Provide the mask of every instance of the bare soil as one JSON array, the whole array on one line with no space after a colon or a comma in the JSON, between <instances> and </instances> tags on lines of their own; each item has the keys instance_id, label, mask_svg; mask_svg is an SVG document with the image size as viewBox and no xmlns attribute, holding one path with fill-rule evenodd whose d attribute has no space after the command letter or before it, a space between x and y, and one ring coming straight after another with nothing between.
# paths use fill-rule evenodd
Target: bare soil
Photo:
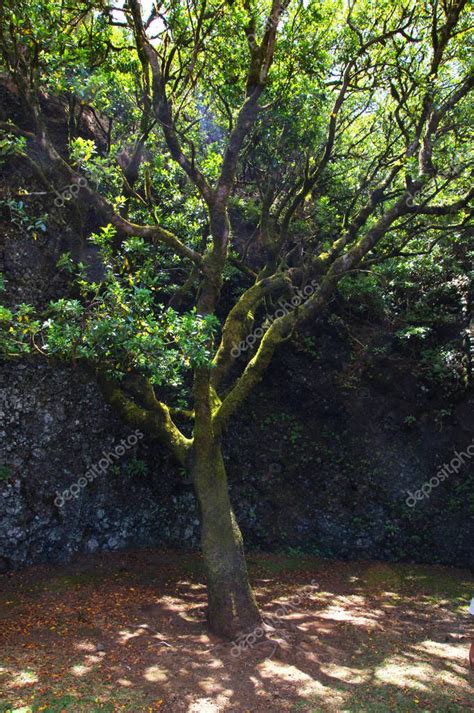
<instances>
[{"instance_id":1,"label":"bare soil","mask_svg":"<svg viewBox=\"0 0 474 713\"><path fill-rule=\"evenodd\" d=\"M0 712L45 713L110 711L211 713L229 711L242 713L274 711L331 712L437 711L444 712L474 710L474 673L469 669L468 652L474 629L467 607L474 592L474 582L468 572L445 567L371 562L346 562L310 557L278 555L250 555L250 573L262 611L274 622L264 638L249 636L246 645L220 641L208 632L205 613L206 600L202 564L198 554L169 551L129 551L86 556L65 567L38 566L0 577Z\"/></svg>"}]
</instances>

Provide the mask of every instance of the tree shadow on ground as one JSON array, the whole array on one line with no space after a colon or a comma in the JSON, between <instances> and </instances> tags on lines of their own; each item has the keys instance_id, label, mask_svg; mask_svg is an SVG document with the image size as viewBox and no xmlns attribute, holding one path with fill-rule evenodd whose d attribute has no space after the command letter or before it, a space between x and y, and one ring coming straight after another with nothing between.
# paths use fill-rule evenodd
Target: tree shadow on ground
<instances>
[{"instance_id":1,"label":"tree shadow on ground","mask_svg":"<svg viewBox=\"0 0 474 713\"><path fill-rule=\"evenodd\" d=\"M178 552L122 552L85 558L63 570L38 567L4 578L0 592L1 610L0 700L14 708L33 704L32 711L185 711L189 713L221 711L347 711L352 712L432 710L443 712L472 710L474 677L466 665L470 636L474 636L468 615L458 608L467 601L474 585L465 572L441 567L422 567L364 562L341 562L305 558L287 563L284 557L264 555L251 558L252 577L262 611L274 623L265 640L248 638L246 646L220 642L208 632L205 617L206 596L199 557Z\"/></svg>"}]
</instances>

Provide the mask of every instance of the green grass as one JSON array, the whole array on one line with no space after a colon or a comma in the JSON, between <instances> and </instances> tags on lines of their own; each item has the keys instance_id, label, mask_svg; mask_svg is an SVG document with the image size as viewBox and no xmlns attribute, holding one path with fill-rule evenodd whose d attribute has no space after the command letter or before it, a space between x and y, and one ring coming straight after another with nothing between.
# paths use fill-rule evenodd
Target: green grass
<instances>
[{"instance_id":1,"label":"green grass","mask_svg":"<svg viewBox=\"0 0 474 713\"><path fill-rule=\"evenodd\" d=\"M442 695L438 693L408 691L402 692L391 686L370 686L359 687L355 692L353 688L349 699L337 709L339 713L389 713L410 713L414 712L423 713L466 713L466 705L459 705L452 700L453 696L448 690ZM301 699L292 708L292 713L327 713L328 709L318 701L310 699ZM343 692L349 689L337 688Z\"/></svg>"},{"instance_id":2,"label":"green grass","mask_svg":"<svg viewBox=\"0 0 474 713\"><path fill-rule=\"evenodd\" d=\"M16 708L7 703L0 703L0 713L37 713L62 713L65 711L72 713L114 713L114 708L113 704L96 702L92 699L80 699L73 695L67 694L53 699L41 697L28 706Z\"/></svg>"},{"instance_id":3,"label":"green grass","mask_svg":"<svg viewBox=\"0 0 474 713\"><path fill-rule=\"evenodd\" d=\"M78 696L71 694L56 694L52 693L37 696L29 705L18 707L6 701L0 701L0 713L102 713L113 713L116 711L115 702L119 702L119 698L114 696L114 702L103 702L93 696ZM140 705L145 700L138 695L134 701L128 700L129 707L120 709L136 713L142 709Z\"/></svg>"}]
</instances>

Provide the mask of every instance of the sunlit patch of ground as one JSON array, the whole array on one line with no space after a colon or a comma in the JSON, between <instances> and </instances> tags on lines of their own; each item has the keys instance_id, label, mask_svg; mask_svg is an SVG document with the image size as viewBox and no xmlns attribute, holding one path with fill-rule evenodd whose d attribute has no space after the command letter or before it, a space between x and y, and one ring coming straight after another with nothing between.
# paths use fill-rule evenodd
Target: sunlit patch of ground
<instances>
[{"instance_id":1,"label":"sunlit patch of ground","mask_svg":"<svg viewBox=\"0 0 474 713\"><path fill-rule=\"evenodd\" d=\"M474 674L468 668L467 653L474 633L467 606L474 591L474 582L465 571L447 568L363 562L344 562L273 555L251 555L249 568L264 615L273 616L274 628L267 641L255 641L239 651L234 643L221 643L207 631L205 620L205 594L200 556L175 552L141 552L94 555L66 568L37 567L0 578L0 713L45 713L113 711L193 713L289 711L344 713L424 712L449 713L474 709ZM318 585L303 595L303 589L313 582Z\"/></svg>"}]
</instances>

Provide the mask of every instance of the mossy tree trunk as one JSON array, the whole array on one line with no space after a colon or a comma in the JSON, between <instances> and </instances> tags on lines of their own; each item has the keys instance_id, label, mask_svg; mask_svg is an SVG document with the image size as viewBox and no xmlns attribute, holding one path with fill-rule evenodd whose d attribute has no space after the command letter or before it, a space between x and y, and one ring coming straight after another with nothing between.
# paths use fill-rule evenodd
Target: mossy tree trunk
<instances>
[{"instance_id":1,"label":"mossy tree trunk","mask_svg":"<svg viewBox=\"0 0 474 713\"><path fill-rule=\"evenodd\" d=\"M200 513L202 551L206 572L208 592L208 621L213 632L226 638L231 638L256 626L261 620L254 596L250 586L244 553L242 536L231 506L226 471L222 453L220 432L216 431L214 424L214 416L221 403L211 385L209 369L197 369L194 378L194 393L195 415L192 445L189 450L188 466L191 472Z\"/></svg>"},{"instance_id":2,"label":"mossy tree trunk","mask_svg":"<svg viewBox=\"0 0 474 713\"><path fill-rule=\"evenodd\" d=\"M216 430L213 417L220 404L210 383L210 373L208 369L196 369L194 391L196 410L192 438L186 438L173 423L168 408L156 398L152 385L142 378L129 381L130 394L126 395L118 385L105 377L100 377L99 382L108 401L128 422L140 428L169 447L180 464L188 470L192 478L200 512L202 552L206 571L208 591L208 621L213 632L225 638L235 638L238 634L253 628L262 620L249 582L243 547L243 540L230 501L226 471L222 454L220 431Z\"/></svg>"},{"instance_id":3,"label":"mossy tree trunk","mask_svg":"<svg viewBox=\"0 0 474 713\"><path fill-rule=\"evenodd\" d=\"M242 632L254 628L261 619L249 581L244 552L242 536L230 502L226 472L220 445L214 442L210 444L210 448L195 451L192 472L193 481L199 506L201 522L201 543L206 572L208 593L208 618L211 629L217 634L226 638L233 638Z\"/></svg>"}]
</instances>

